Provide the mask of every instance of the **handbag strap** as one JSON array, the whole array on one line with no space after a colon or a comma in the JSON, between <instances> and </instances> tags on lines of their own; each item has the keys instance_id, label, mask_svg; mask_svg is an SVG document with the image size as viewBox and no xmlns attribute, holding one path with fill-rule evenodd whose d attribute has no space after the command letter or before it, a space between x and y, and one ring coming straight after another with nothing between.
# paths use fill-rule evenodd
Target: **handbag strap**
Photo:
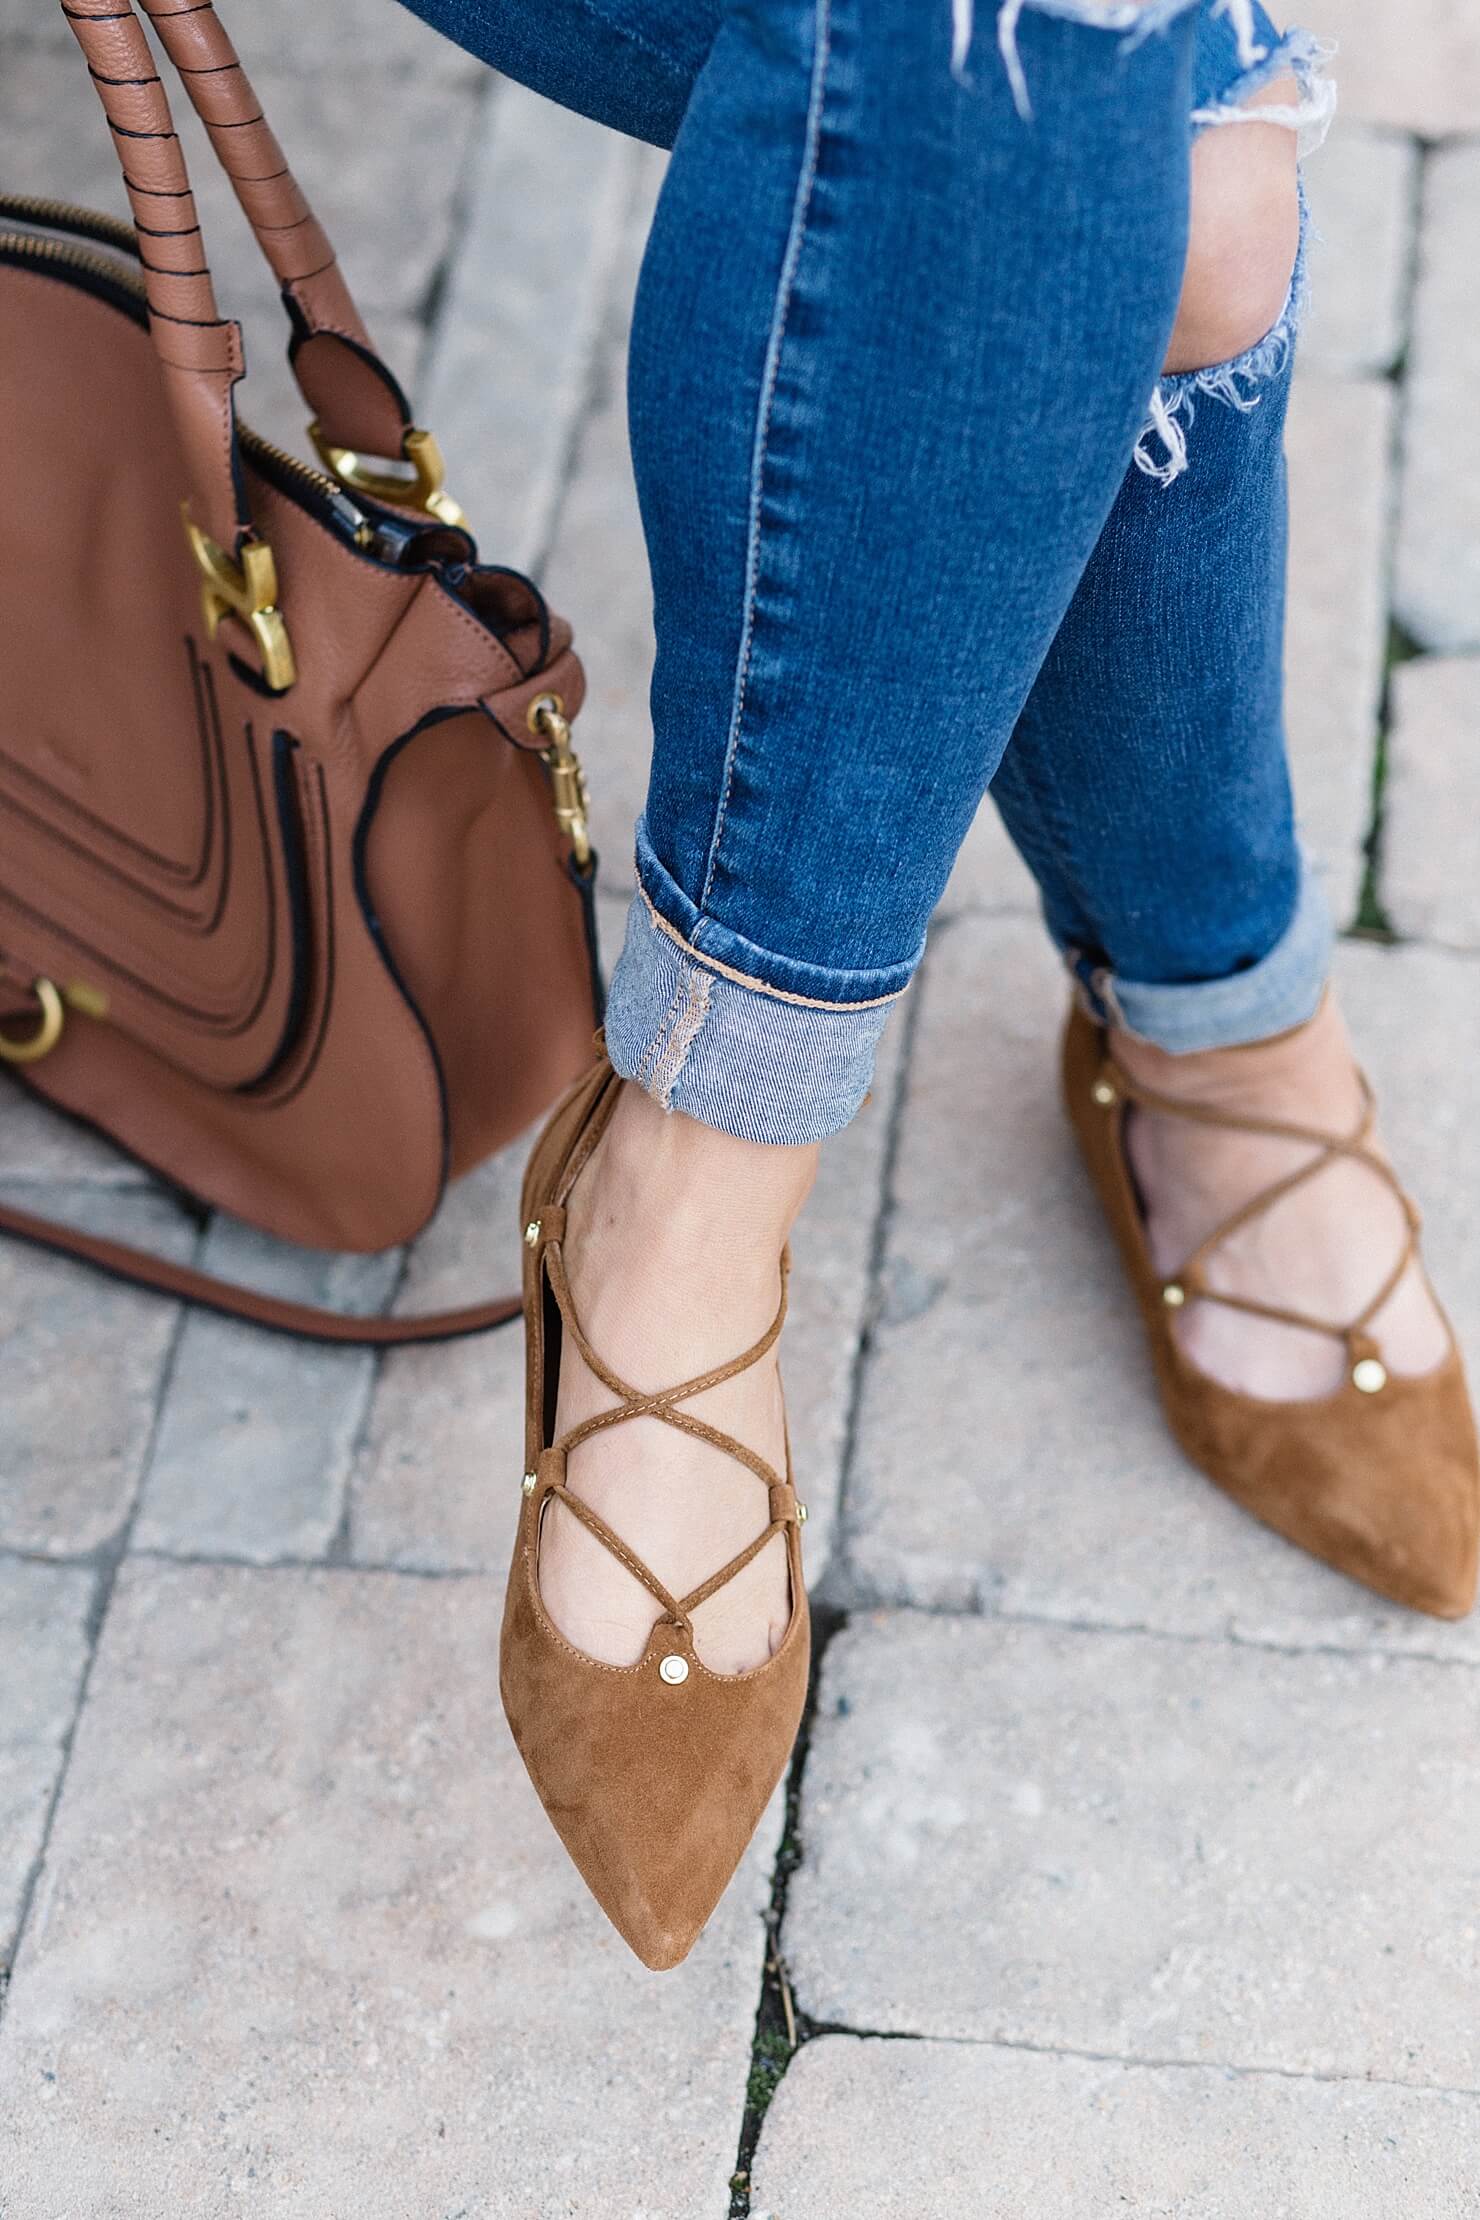
<instances>
[{"instance_id":1,"label":"handbag strap","mask_svg":"<svg viewBox=\"0 0 1480 2220\"><path fill-rule=\"evenodd\" d=\"M245 216L277 280L294 329L289 359L302 395L329 443L375 455L400 456L411 417L405 394L374 349L328 239L291 170L211 0L140 0L208 133Z\"/></svg>"},{"instance_id":2,"label":"handbag strap","mask_svg":"<svg viewBox=\"0 0 1480 2220\"><path fill-rule=\"evenodd\" d=\"M107 115L139 240L153 339L183 444L198 526L233 557L252 532L238 457L232 388L245 370L240 327L219 310L185 160L163 83L132 0L60 0ZM140 0L181 78L281 288L294 330L289 355L301 389L327 440L337 447L393 456L401 454L410 420L405 397L372 348L330 246L291 172L210 0Z\"/></svg>"},{"instance_id":3,"label":"handbag strap","mask_svg":"<svg viewBox=\"0 0 1480 2220\"><path fill-rule=\"evenodd\" d=\"M510 1295L466 1306L406 1318L346 1314L261 1293L122 1243L0 1203L0 1232L39 1248L78 1260L129 1284L269 1330L313 1341L344 1346L386 1348L463 1338L499 1327L522 1314L522 1296Z\"/></svg>"}]
</instances>

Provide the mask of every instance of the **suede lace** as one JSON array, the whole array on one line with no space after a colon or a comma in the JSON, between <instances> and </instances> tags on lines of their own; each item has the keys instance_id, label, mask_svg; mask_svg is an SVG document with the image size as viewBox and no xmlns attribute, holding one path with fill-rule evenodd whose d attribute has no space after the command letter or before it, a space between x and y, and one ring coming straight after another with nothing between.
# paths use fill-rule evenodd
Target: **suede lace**
<instances>
[{"instance_id":1,"label":"suede lace","mask_svg":"<svg viewBox=\"0 0 1480 2220\"><path fill-rule=\"evenodd\" d=\"M563 1458L599 1432L638 1417L652 1417L727 1454L751 1471L769 1490L772 1515L767 1525L750 1543L689 1594L677 1598L599 1514L562 1481L549 1487L546 1494L560 1501L655 1599L672 1625L692 1633L691 1613L743 1571L778 1533L797 1522L799 1513L792 1488L761 1455L733 1436L680 1407L686 1401L751 1369L777 1344L784 1325L788 1305L789 1249L781 1253L781 1300L771 1324L751 1347L727 1362L675 1386L659 1391L640 1391L620 1377L592 1347L577 1316L558 1240L551 1240L544 1252L547 1279L564 1327L589 1370L619 1401L565 1431L550 1447Z\"/></svg>"},{"instance_id":2,"label":"suede lace","mask_svg":"<svg viewBox=\"0 0 1480 2220\"><path fill-rule=\"evenodd\" d=\"M1111 1057L1106 1059L1103 1076L1117 1098L1138 1108L1205 1126L1304 1144L1316 1151L1306 1162L1249 1198L1215 1227L1164 1284L1189 1300L1214 1302L1255 1317L1325 1335L1344 1343L1352 1362L1377 1355L1377 1346L1368 1329L1418 1256L1421 1216L1388 1162L1371 1143L1377 1104L1365 1075L1358 1073L1364 1107L1355 1129L1345 1137L1309 1127L1182 1101L1139 1083ZM1209 1259L1226 1240L1333 1164L1346 1159L1364 1165L1390 1189L1402 1209L1405 1232L1398 1259L1359 1314L1343 1323L1211 1287L1205 1274Z\"/></svg>"}]
</instances>

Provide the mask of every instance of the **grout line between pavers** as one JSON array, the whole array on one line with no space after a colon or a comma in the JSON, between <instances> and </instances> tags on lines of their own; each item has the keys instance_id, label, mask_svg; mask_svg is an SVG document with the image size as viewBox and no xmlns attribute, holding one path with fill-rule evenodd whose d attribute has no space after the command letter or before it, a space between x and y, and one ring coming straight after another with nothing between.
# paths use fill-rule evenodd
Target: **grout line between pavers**
<instances>
[{"instance_id":1,"label":"grout line between pavers","mask_svg":"<svg viewBox=\"0 0 1480 2220\"><path fill-rule=\"evenodd\" d=\"M978 1602L964 1607L890 1598L858 1589L835 1600L851 1618L875 1613L954 1621L965 1624L1025 1626L1082 1635L1138 1637L1188 1647L1247 1650L1295 1659L1324 1657L1354 1661L1435 1666L1457 1671L1480 1672L1480 1660L1422 1649L1390 1649L1365 1645L1348 1646L1329 1641L1283 1642L1241 1631L1233 1623L1216 1632L1165 1628L1137 1621L1102 1620L985 1606Z\"/></svg>"},{"instance_id":2,"label":"grout line between pavers","mask_svg":"<svg viewBox=\"0 0 1480 2220\"><path fill-rule=\"evenodd\" d=\"M360 1406L346 1446L343 1485L338 1517L320 1562L331 1567L354 1567L354 1522L357 1505L357 1483L361 1461L369 1436L373 1414L387 1358L394 1352L388 1349L373 1349L368 1352L370 1362L362 1369ZM384 1315L394 1315L395 1305L407 1283L415 1240L401 1245L395 1277L382 1306Z\"/></svg>"},{"instance_id":3,"label":"grout line between pavers","mask_svg":"<svg viewBox=\"0 0 1480 2220\"><path fill-rule=\"evenodd\" d=\"M419 398L427 383L432 363L441 340L452 278L466 242L473 210L473 189L480 152L496 108L502 80L486 69L471 87L467 128L456 168L443 251L432 272L415 316L422 329L412 387Z\"/></svg>"},{"instance_id":4,"label":"grout line between pavers","mask_svg":"<svg viewBox=\"0 0 1480 2220\"><path fill-rule=\"evenodd\" d=\"M858 1330L848 1383L831 1556L813 1603L814 1641L807 1702L788 1774L785 1823L772 1874L771 1898L766 1920L767 1938L735 2164L730 2183L729 2220L745 2220L751 2211L750 2174L766 2111L796 2052L814 2031L803 2015L796 2014L783 1948L783 1931L791 1878L805 1857L800 1824L801 1798L825 1655L832 1641L847 1625L847 1613L829 1602L827 1593L834 1568L842 1563L847 1484L856 1444L862 1391L892 1217L894 1176L917 1029L920 979L899 1015L903 1032L894 1071Z\"/></svg>"},{"instance_id":5,"label":"grout line between pavers","mask_svg":"<svg viewBox=\"0 0 1480 2220\"><path fill-rule=\"evenodd\" d=\"M796 2009L781 1939L792 1877L805 1859L800 1826L801 1788L817 1714L823 1660L832 1641L847 1627L847 1615L819 1604L814 1612L811 1668L804 1711L787 1774L782 1834L773 1868L770 1899L765 1916L766 1942L734 2169L729 2182L728 2220L746 2220L751 2210L750 2174L767 2110L796 2053L817 2031L805 2015Z\"/></svg>"},{"instance_id":6,"label":"grout line between pavers","mask_svg":"<svg viewBox=\"0 0 1480 2220\"><path fill-rule=\"evenodd\" d=\"M1399 942L1382 897L1383 850L1392 719L1393 673L1399 664L1415 657L1420 648L1401 625L1396 614L1398 550L1405 503L1410 364L1412 356L1429 173L1430 144L1413 135L1415 153L1407 205L1407 247L1400 280L1398 353L1384 376L1394 395L1387 456L1388 486L1380 568L1384 660L1374 721L1368 824L1360 847L1364 865L1356 912L1346 932L1351 936Z\"/></svg>"},{"instance_id":7,"label":"grout line between pavers","mask_svg":"<svg viewBox=\"0 0 1480 2220\"><path fill-rule=\"evenodd\" d=\"M627 171L614 219L599 210L587 265L591 275L591 312L582 326L567 337L578 368L573 401L560 451L543 492L536 500L526 533L527 567L536 581L544 574L557 543L566 503L577 475L581 452L615 359L627 339L630 303L615 294L616 279L624 266L624 252L640 209L649 150L637 141L623 150Z\"/></svg>"},{"instance_id":8,"label":"grout line between pavers","mask_svg":"<svg viewBox=\"0 0 1480 2220\"><path fill-rule=\"evenodd\" d=\"M933 2034L927 2030L859 2028L843 2021L809 2021L809 2041L833 2035L864 2041L927 2043L944 2047L976 2049L1113 2066L1131 2070L1211 2072L1233 2078L1270 2078L1329 2086L1383 2089L1444 2097L1480 2098L1480 2086L1408 2080L1378 2074L1234 2062L1216 2058L1190 2058L1114 2052L1076 2045L1035 2042L1027 2038Z\"/></svg>"},{"instance_id":9,"label":"grout line between pavers","mask_svg":"<svg viewBox=\"0 0 1480 2220\"><path fill-rule=\"evenodd\" d=\"M51 1570L103 1573L125 1553L130 1564L156 1564L211 1571L224 1570L264 1573L291 1572L402 1578L422 1582L493 1582L501 1586L508 1577L503 1566L423 1566L380 1560L359 1561L305 1556L250 1557L235 1554L182 1551L152 1545L121 1550L116 1538L92 1550L57 1554L0 1543L0 1563L21 1564Z\"/></svg>"},{"instance_id":10,"label":"grout line between pavers","mask_svg":"<svg viewBox=\"0 0 1480 2220\"><path fill-rule=\"evenodd\" d=\"M129 1561L204 1570L225 1570L269 1574L284 1572L395 1578L421 1582L490 1582L502 1589L508 1575L504 1567L427 1567L384 1561L356 1561L346 1557L283 1557L260 1559L232 1555L179 1552L153 1546L129 1551Z\"/></svg>"},{"instance_id":11,"label":"grout line between pavers","mask_svg":"<svg viewBox=\"0 0 1480 2220\"><path fill-rule=\"evenodd\" d=\"M1076 1635L1137 1637L1185 1647L1239 1649L1297 1660L1320 1656L1339 1661L1428 1666L1461 1672L1480 1673L1480 1659L1421 1648L1397 1649L1320 1640L1282 1641L1249 1633L1232 1625L1209 1632L1161 1627L1141 1621L1107 1620L968 1604L954 1605L886 1595L859 1587L813 1598L816 1616L850 1622L874 1614L975 1624L1034 1627ZM505 1582L506 1569L498 1565L426 1566L389 1560L290 1556L256 1558L223 1552L180 1551L154 1545L138 1548L127 1547L128 1562L259 1573L302 1572L398 1578L421 1582ZM0 1543L0 1563L22 1563L46 1569L102 1572L118 1552L116 1541L90 1551L53 1553Z\"/></svg>"},{"instance_id":12,"label":"grout line between pavers","mask_svg":"<svg viewBox=\"0 0 1480 2220\"><path fill-rule=\"evenodd\" d=\"M897 1204L895 1184L923 995L927 988L932 959L928 950L899 1016L902 1034L880 1165L878 1195L867 1264L862 1312L849 1376L846 1417L839 1459L838 1495L834 1513L832 1553L820 1587L827 1599L846 1609L846 1598L831 1593L835 1580L847 1581L848 1537L847 1507L850 1481L858 1447L864 1385L882 1307L883 1275L889 1252ZM966 913L957 913L932 936L936 945L950 934Z\"/></svg>"},{"instance_id":13,"label":"grout line between pavers","mask_svg":"<svg viewBox=\"0 0 1480 2220\"><path fill-rule=\"evenodd\" d=\"M69 1775L76 1738L86 1706L106 1620L133 1529L141 1509L145 1487L175 1371L189 1309L183 1302L177 1311L161 1361L147 1436L140 1456L135 1488L127 1510L113 1538L92 1555L96 1570L95 1585L86 1622L87 1645L69 1726L62 1738L56 1776L47 1805L36 1853L21 1888L8 1964L0 1988L0 2019L7 2003L14 1971L22 1950L49 1853L56 1817ZM198 1264L205 1239L205 1227L198 1230L191 1261Z\"/></svg>"}]
</instances>

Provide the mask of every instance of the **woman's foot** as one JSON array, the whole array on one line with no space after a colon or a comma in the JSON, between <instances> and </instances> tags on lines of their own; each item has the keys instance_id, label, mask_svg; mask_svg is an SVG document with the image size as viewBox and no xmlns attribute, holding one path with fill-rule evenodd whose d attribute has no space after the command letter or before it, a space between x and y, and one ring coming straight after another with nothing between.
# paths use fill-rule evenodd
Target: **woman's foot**
<instances>
[{"instance_id":1,"label":"woman's foot","mask_svg":"<svg viewBox=\"0 0 1480 2220\"><path fill-rule=\"evenodd\" d=\"M563 1254L577 1316L592 1347L633 1388L657 1392L703 1374L748 1350L772 1324L781 1298L780 1255L815 1174L817 1149L767 1147L731 1138L662 1108L627 1084L596 1150L569 1197ZM639 1417L590 1437L571 1453L567 1485L607 1522L675 1595L694 1590L765 1528L770 1514L764 1484L730 1455L657 1419ZM614 1665L636 1663L659 1611L653 1596L558 1502L547 1513L540 1553L540 1588L547 1612L562 1634L586 1654ZM749 1566L693 1613L695 1649L712 1671L737 1674L765 1662L786 1632L791 1601L783 1535L778 1533ZM787 1438L775 1350L738 1376L685 1402L680 1408L737 1437L785 1476ZM615 1402L565 1336L561 1359L557 1435Z\"/></svg>"},{"instance_id":2,"label":"woman's foot","mask_svg":"<svg viewBox=\"0 0 1480 2220\"><path fill-rule=\"evenodd\" d=\"M1401 1205L1388 1184L1358 1161L1337 1159L1216 1246L1205 1266L1208 1287L1341 1325L1357 1318L1391 1271L1408 1236ZM1139 1085L1192 1104L1345 1136L1358 1129L1365 1109L1361 1083L1344 1022L1329 992L1310 1024L1253 1046L1174 1056L1118 1030L1110 1035L1114 1058ZM1136 1106L1129 1115L1126 1148L1145 1208L1148 1246L1156 1269L1171 1280L1213 1230L1245 1203L1320 1153L1307 1144L1203 1125ZM1191 1302L1174 1320L1182 1352L1201 1370L1232 1389L1266 1399L1313 1400L1337 1389L1348 1361L1344 1343L1334 1337L1242 1313L1215 1302ZM1392 1374L1422 1375L1441 1363L1449 1349L1449 1333L1416 1260L1368 1325Z\"/></svg>"}]
</instances>

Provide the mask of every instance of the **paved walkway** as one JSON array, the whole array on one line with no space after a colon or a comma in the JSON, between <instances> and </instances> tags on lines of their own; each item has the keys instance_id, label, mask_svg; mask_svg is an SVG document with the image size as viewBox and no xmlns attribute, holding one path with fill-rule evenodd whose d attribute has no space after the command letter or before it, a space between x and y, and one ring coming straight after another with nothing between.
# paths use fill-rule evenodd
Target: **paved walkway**
<instances>
[{"instance_id":1,"label":"paved walkway","mask_svg":"<svg viewBox=\"0 0 1480 2220\"><path fill-rule=\"evenodd\" d=\"M792 1807L774 1810L713 1928L677 1975L646 1976L583 1896L525 1782L496 1705L495 1642L519 1465L516 1340L391 1356L295 1349L10 1251L0 1257L0 1969L0 2212L6 2220L724 2220L1113 2220L1449 2220L1480 2211L1480 1621L1451 1629L1383 1610L1245 1521L1178 1460L1154 1413L1128 1307L1051 1103L1058 990L1020 871L985 821L964 860L870 1110L832 1151L801 1244L790 1375L827 1654ZM1462 1334L1479 1357L1480 783L1480 28L1450 0L1318 0L1346 41L1346 120L1309 180L1324 235L1291 442L1296 492L1291 718L1306 818L1354 937L1340 968ZM658 160L494 83L388 4L237 0L268 108L340 244L364 305L443 440L490 554L535 566L576 621L595 684L582 731L614 893L642 780L649 621L621 423L622 331ZM460 1189L405 1263L288 1256L224 1221L202 1233L123 1160L0 1094L0 1188L273 1285L350 1301L427 1303L505 1276L518 1163L496 1162ZM51 0L0 0L0 138L10 187L120 204L110 147ZM252 320L251 418L295 433L266 283L215 188L203 196L228 300Z\"/></svg>"}]
</instances>

